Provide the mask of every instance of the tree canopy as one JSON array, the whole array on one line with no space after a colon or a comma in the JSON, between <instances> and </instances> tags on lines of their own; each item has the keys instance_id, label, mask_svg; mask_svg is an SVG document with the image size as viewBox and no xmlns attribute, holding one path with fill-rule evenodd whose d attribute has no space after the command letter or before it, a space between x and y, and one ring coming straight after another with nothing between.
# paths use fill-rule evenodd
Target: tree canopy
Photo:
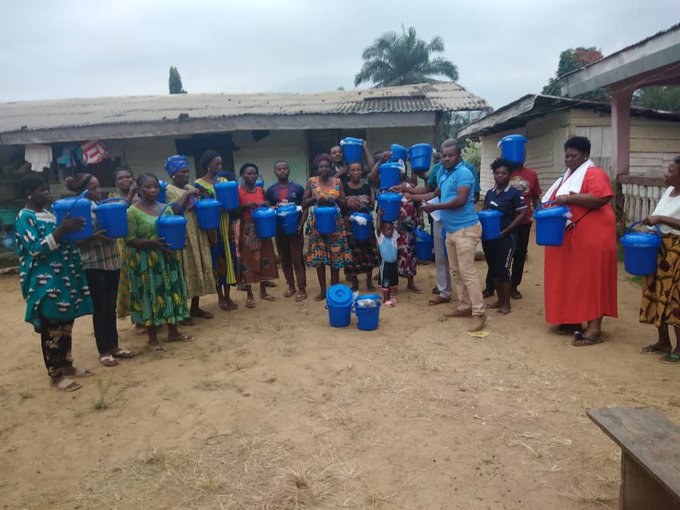
<instances>
[{"instance_id":1,"label":"tree canopy","mask_svg":"<svg viewBox=\"0 0 680 510\"><path fill-rule=\"evenodd\" d=\"M186 94L186 92L183 88L181 77L179 72L177 68L172 65L169 70L169 94Z\"/></svg>"},{"instance_id":2,"label":"tree canopy","mask_svg":"<svg viewBox=\"0 0 680 510\"><path fill-rule=\"evenodd\" d=\"M576 70L584 66L603 58L603 56L599 49L592 47L589 48L581 47L564 50L561 52L556 73L554 77L549 79L549 83L542 88L542 94L556 96L562 96L558 79L565 74ZM604 88L599 88L577 97L583 99L597 101L607 101L607 94Z\"/></svg>"},{"instance_id":3,"label":"tree canopy","mask_svg":"<svg viewBox=\"0 0 680 510\"><path fill-rule=\"evenodd\" d=\"M438 36L433 37L429 43L418 38L414 27L410 27L407 32L402 26L402 33L387 32L378 37L375 42L364 50L362 55L363 63L361 70L356 74L354 82L357 87L360 83L371 82L377 87L385 87L436 81L435 76L445 77L453 81L458 79L458 71L456 65L444 58L439 56L432 58L432 54L439 54L444 52L444 43L442 38Z\"/></svg>"}]
</instances>

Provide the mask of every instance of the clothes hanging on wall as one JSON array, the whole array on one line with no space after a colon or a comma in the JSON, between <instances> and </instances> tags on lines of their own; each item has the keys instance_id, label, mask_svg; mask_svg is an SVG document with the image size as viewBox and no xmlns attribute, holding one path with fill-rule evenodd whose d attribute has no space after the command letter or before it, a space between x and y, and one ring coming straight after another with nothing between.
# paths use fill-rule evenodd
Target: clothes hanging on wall
<instances>
[{"instance_id":1,"label":"clothes hanging on wall","mask_svg":"<svg viewBox=\"0 0 680 510\"><path fill-rule=\"evenodd\" d=\"M82 151L82 159L84 164L88 165L100 163L109 156L108 152L102 140L95 140L94 141L84 142L80 144Z\"/></svg>"},{"instance_id":2,"label":"clothes hanging on wall","mask_svg":"<svg viewBox=\"0 0 680 510\"><path fill-rule=\"evenodd\" d=\"M52 161L52 148L48 145L42 145L34 144L25 146L25 154L24 159L31 164L31 170L37 172L43 172L43 168L50 168Z\"/></svg>"}]
</instances>

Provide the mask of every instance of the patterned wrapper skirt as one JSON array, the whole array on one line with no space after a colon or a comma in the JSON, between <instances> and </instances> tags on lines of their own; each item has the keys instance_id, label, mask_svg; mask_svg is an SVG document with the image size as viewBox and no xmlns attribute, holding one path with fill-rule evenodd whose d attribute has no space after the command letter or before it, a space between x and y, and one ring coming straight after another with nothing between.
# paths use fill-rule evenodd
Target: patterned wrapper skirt
<instances>
[{"instance_id":1,"label":"patterned wrapper skirt","mask_svg":"<svg viewBox=\"0 0 680 510\"><path fill-rule=\"evenodd\" d=\"M261 239L257 237L255 225L253 219L241 219L239 229L239 254L240 274L241 282L246 285L260 282L264 280L278 279L278 272L276 262L274 247L272 239Z\"/></svg>"},{"instance_id":2,"label":"patterned wrapper skirt","mask_svg":"<svg viewBox=\"0 0 680 510\"><path fill-rule=\"evenodd\" d=\"M643 283L642 299L639 318L640 322L652 324L657 327L664 323L674 326L680 326L680 237L670 234L665 234L662 239L662 244L657 259L657 268L656 272L645 277Z\"/></svg>"}]
</instances>

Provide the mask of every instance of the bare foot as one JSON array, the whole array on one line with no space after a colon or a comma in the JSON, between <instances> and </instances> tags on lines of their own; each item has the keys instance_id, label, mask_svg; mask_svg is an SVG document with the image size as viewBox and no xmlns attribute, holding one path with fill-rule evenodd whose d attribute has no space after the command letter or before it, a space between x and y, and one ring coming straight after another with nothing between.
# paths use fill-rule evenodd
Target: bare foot
<instances>
[{"instance_id":1,"label":"bare foot","mask_svg":"<svg viewBox=\"0 0 680 510\"><path fill-rule=\"evenodd\" d=\"M496 313L504 315L506 315L512 312L512 310L510 307L500 306L496 309Z\"/></svg>"},{"instance_id":2,"label":"bare foot","mask_svg":"<svg viewBox=\"0 0 680 510\"><path fill-rule=\"evenodd\" d=\"M486 303L485 308L490 309L501 309L502 306L500 302L499 301L495 301L497 302L487 304Z\"/></svg>"}]
</instances>

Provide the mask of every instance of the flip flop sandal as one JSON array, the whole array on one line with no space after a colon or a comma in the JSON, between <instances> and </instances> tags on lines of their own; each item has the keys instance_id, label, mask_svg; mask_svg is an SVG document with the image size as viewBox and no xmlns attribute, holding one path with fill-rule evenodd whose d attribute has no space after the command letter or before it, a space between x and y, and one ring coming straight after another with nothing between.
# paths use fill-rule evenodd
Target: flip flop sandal
<instances>
[{"instance_id":1,"label":"flip flop sandal","mask_svg":"<svg viewBox=\"0 0 680 510\"><path fill-rule=\"evenodd\" d=\"M118 365L118 361L115 359L113 355L109 354L108 355L104 355L99 358L99 363L107 367L113 367Z\"/></svg>"},{"instance_id":2,"label":"flip flop sandal","mask_svg":"<svg viewBox=\"0 0 680 510\"><path fill-rule=\"evenodd\" d=\"M445 304L450 302L450 298L443 298L440 296L436 296L428 301L428 305L431 306L437 306L435 305Z\"/></svg>"},{"instance_id":3,"label":"flip flop sandal","mask_svg":"<svg viewBox=\"0 0 680 510\"><path fill-rule=\"evenodd\" d=\"M416 287L407 287L407 291L410 292L418 294L422 294L423 292L424 291L420 288Z\"/></svg>"},{"instance_id":4,"label":"flip flop sandal","mask_svg":"<svg viewBox=\"0 0 680 510\"><path fill-rule=\"evenodd\" d=\"M668 364L679 364L680 362L680 354L679 354L673 352L669 353L668 353L659 360L661 363Z\"/></svg>"},{"instance_id":5,"label":"flip flop sandal","mask_svg":"<svg viewBox=\"0 0 680 510\"><path fill-rule=\"evenodd\" d=\"M73 368L73 372L71 373L67 372L63 374L72 377L90 377L96 375L91 371L87 369L80 367L75 367L75 366L71 368Z\"/></svg>"},{"instance_id":6,"label":"flip flop sandal","mask_svg":"<svg viewBox=\"0 0 680 510\"><path fill-rule=\"evenodd\" d=\"M574 339L572 342L572 346L589 346L601 343L605 341L601 338L597 338L589 337L585 336L582 332L578 331L574 335Z\"/></svg>"},{"instance_id":7,"label":"flip flop sandal","mask_svg":"<svg viewBox=\"0 0 680 510\"><path fill-rule=\"evenodd\" d=\"M249 299L247 299L246 302L246 308L251 308L251 309L255 308L255 302L253 298L253 300Z\"/></svg>"},{"instance_id":8,"label":"flip flop sandal","mask_svg":"<svg viewBox=\"0 0 680 510\"><path fill-rule=\"evenodd\" d=\"M190 316L193 317L201 318L206 319L212 319L214 316L211 312L203 310L199 310L198 312L190 312Z\"/></svg>"},{"instance_id":9,"label":"flip flop sandal","mask_svg":"<svg viewBox=\"0 0 680 510\"><path fill-rule=\"evenodd\" d=\"M168 335L167 342L186 342L190 341L194 338L193 337L184 333L180 333L177 337L173 337L169 336Z\"/></svg>"},{"instance_id":10,"label":"flip flop sandal","mask_svg":"<svg viewBox=\"0 0 680 510\"><path fill-rule=\"evenodd\" d=\"M296 298L295 297L295 302L301 302L307 299L307 294L304 292L298 292Z\"/></svg>"},{"instance_id":11,"label":"flip flop sandal","mask_svg":"<svg viewBox=\"0 0 680 510\"><path fill-rule=\"evenodd\" d=\"M296 293L296 289L292 288L288 288L284 293L283 295L287 298L292 296Z\"/></svg>"},{"instance_id":12,"label":"flip flop sandal","mask_svg":"<svg viewBox=\"0 0 680 510\"><path fill-rule=\"evenodd\" d=\"M80 389L83 387L79 383L67 378L63 378L57 383L52 383L56 388L62 391L68 392L72 392Z\"/></svg>"},{"instance_id":13,"label":"flip flop sandal","mask_svg":"<svg viewBox=\"0 0 680 510\"><path fill-rule=\"evenodd\" d=\"M523 298L522 294L517 290L511 292L511 298L517 300L519 300Z\"/></svg>"},{"instance_id":14,"label":"flip flop sandal","mask_svg":"<svg viewBox=\"0 0 680 510\"><path fill-rule=\"evenodd\" d=\"M641 354L662 355L664 356L670 353L669 351L665 351L654 348L654 344L651 344L646 346L641 349Z\"/></svg>"},{"instance_id":15,"label":"flip flop sandal","mask_svg":"<svg viewBox=\"0 0 680 510\"><path fill-rule=\"evenodd\" d=\"M396 305L396 301L395 299L392 299L385 301L384 306L389 307L395 307Z\"/></svg>"},{"instance_id":16,"label":"flip flop sandal","mask_svg":"<svg viewBox=\"0 0 680 510\"><path fill-rule=\"evenodd\" d=\"M132 358L136 355L135 354L134 352L126 349L120 349L119 347L119 349L112 353L110 354L115 358Z\"/></svg>"},{"instance_id":17,"label":"flip flop sandal","mask_svg":"<svg viewBox=\"0 0 680 510\"><path fill-rule=\"evenodd\" d=\"M165 350L163 346L159 344L154 344L156 345L149 345L148 347L151 352L160 352Z\"/></svg>"},{"instance_id":18,"label":"flip flop sandal","mask_svg":"<svg viewBox=\"0 0 680 510\"><path fill-rule=\"evenodd\" d=\"M267 294L268 295L260 295L260 298L267 301L275 301L275 297Z\"/></svg>"}]
</instances>

